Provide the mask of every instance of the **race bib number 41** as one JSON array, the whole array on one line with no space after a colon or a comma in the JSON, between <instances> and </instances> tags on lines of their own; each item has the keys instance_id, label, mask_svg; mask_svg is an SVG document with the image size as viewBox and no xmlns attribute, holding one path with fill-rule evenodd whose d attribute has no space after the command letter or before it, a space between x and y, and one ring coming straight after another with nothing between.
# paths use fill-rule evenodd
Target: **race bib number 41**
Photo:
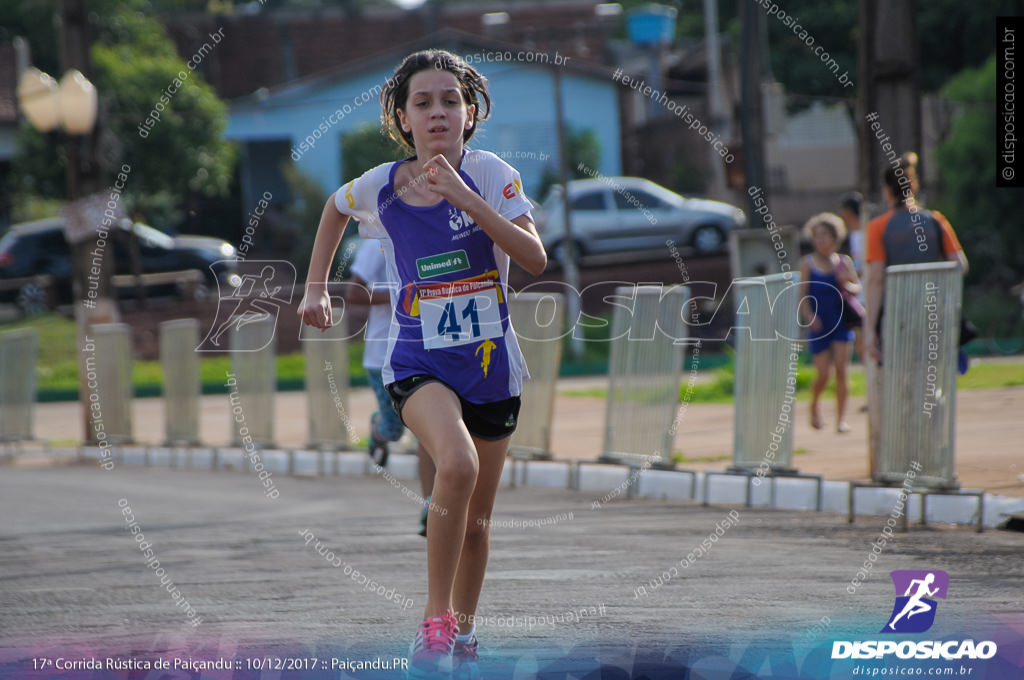
<instances>
[{"instance_id":1,"label":"race bib number 41","mask_svg":"<svg viewBox=\"0 0 1024 680\"><path fill-rule=\"evenodd\" d=\"M448 348L503 336L497 286L492 282L466 282L424 285L419 288L419 308L423 340L425 349Z\"/></svg>"}]
</instances>

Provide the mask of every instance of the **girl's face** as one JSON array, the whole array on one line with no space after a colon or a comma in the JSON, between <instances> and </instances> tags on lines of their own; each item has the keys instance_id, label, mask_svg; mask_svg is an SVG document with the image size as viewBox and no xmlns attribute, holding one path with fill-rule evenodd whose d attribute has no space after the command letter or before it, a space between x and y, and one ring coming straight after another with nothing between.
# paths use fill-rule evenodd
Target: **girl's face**
<instances>
[{"instance_id":1,"label":"girl's face","mask_svg":"<svg viewBox=\"0 0 1024 680\"><path fill-rule=\"evenodd\" d=\"M461 152L464 131L473 127L475 107L465 105L457 78L449 70L427 69L416 73L410 78L407 101L397 111L402 129L412 134L417 156L424 161L435 155L450 152Z\"/></svg>"},{"instance_id":2,"label":"girl's face","mask_svg":"<svg viewBox=\"0 0 1024 680\"><path fill-rule=\"evenodd\" d=\"M829 229L823 225L819 225L814 227L812 234L813 243L816 251L822 255L829 255L835 251L835 239Z\"/></svg>"}]
</instances>

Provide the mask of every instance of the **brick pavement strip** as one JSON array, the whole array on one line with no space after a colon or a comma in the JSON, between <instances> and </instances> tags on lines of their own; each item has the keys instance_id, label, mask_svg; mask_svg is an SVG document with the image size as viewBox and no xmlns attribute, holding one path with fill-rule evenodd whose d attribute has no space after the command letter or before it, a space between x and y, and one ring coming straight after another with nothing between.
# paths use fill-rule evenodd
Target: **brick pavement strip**
<instances>
[{"instance_id":1,"label":"brick pavement strip","mask_svg":"<svg viewBox=\"0 0 1024 680\"><path fill-rule=\"evenodd\" d=\"M281 498L270 502L245 473L120 467L110 471L84 465L44 469L0 468L0 592L0 666L44 643L65 653L143 650L229 656L302 648L308 652L365 646L390 657L404 657L425 599L425 543L416 533L419 507L378 476L280 479ZM842 630L861 636L876 632L893 606L889 569L944 569L951 575L950 599L943 602L933 634L946 635L971 618L979 634L1004 629L1006 620L1024 622L1024 596L1020 587L1021 534L932 528L913 531L893 541L855 597L844 590L879 529L872 520L848 526L844 517L822 514L700 506L692 503L621 499L590 509L599 494L535 488L501 489L494 520L519 520L520 529L493 528L491 562L479 610L478 635L486 651L515 660L529 649L568 650L575 645L642 642L646 647L702 649L750 640L814 643ZM204 621L194 628L146 565L117 501L129 498L135 520L158 551L161 564ZM635 589L660 575L702 542L731 511L741 517L705 556L658 587L655 596L636 599ZM302 532L308 531L338 558L382 586L417 603L407 611L348 575L306 544ZM572 513L569 520L551 523L529 521Z\"/></svg>"}]
</instances>

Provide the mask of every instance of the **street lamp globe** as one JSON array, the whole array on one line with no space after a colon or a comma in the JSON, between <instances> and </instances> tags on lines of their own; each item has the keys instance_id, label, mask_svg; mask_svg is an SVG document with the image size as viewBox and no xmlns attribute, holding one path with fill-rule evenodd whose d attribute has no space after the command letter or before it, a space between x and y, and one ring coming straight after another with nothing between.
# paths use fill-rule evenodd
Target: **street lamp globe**
<instances>
[{"instance_id":1,"label":"street lamp globe","mask_svg":"<svg viewBox=\"0 0 1024 680\"><path fill-rule=\"evenodd\" d=\"M17 95L20 106L26 118L33 127L39 131L46 132L53 130L60 124L60 112L58 104L58 84L52 77L36 68L30 67L23 72L17 87Z\"/></svg>"},{"instance_id":2,"label":"street lamp globe","mask_svg":"<svg viewBox=\"0 0 1024 680\"><path fill-rule=\"evenodd\" d=\"M65 73L61 80L58 98L58 106L64 129L70 134L80 135L89 133L95 124L97 115L98 101L96 88L79 70L71 69Z\"/></svg>"}]
</instances>

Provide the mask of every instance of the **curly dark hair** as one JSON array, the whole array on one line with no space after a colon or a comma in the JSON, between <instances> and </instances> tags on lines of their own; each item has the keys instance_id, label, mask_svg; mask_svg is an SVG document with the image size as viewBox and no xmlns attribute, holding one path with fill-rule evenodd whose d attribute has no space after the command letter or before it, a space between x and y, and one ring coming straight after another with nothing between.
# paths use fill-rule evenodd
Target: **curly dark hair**
<instances>
[{"instance_id":1,"label":"curly dark hair","mask_svg":"<svg viewBox=\"0 0 1024 680\"><path fill-rule=\"evenodd\" d=\"M448 71L454 75L459 83L462 97L466 105L475 107L474 125L463 132L463 143L468 142L482 122L488 118L491 108L487 79L460 57L445 50L431 49L410 54L396 68L393 76L386 81L380 93L380 100L382 108L382 123L389 136L397 142L411 149L415 148L412 135L401 128L397 113L398 108L404 110L409 93L409 84L412 76L421 71L431 69Z\"/></svg>"}]
</instances>

